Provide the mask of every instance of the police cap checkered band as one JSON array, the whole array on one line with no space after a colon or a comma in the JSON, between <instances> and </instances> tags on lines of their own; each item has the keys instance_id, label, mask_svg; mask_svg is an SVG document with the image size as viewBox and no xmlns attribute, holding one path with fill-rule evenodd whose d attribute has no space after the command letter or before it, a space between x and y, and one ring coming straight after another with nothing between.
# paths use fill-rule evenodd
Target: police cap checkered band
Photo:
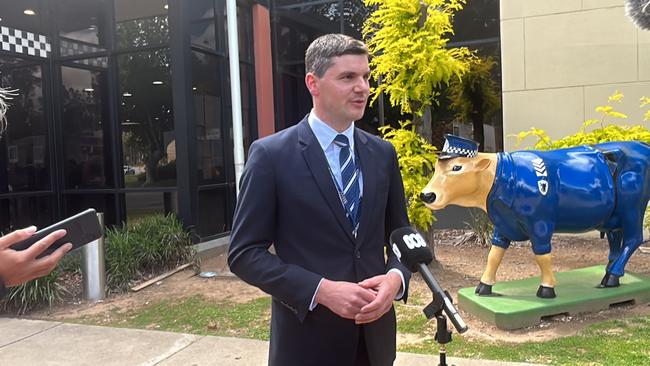
<instances>
[{"instance_id":1,"label":"police cap checkered band","mask_svg":"<svg viewBox=\"0 0 650 366\"><path fill-rule=\"evenodd\" d=\"M465 157L472 158L478 155L478 143L474 141L450 134L445 134L445 143L441 152L440 151L439 159L447 159L455 157Z\"/></svg>"}]
</instances>

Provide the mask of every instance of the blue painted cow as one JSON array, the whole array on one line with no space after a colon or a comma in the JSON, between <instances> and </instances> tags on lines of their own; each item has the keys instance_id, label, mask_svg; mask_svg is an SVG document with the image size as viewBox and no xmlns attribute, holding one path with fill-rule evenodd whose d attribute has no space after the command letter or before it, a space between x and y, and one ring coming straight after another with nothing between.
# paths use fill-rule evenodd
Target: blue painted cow
<instances>
[{"instance_id":1,"label":"blue painted cow","mask_svg":"<svg viewBox=\"0 0 650 366\"><path fill-rule=\"evenodd\" d=\"M422 192L421 197L429 209L438 210L450 204L484 209L495 227L486 269L476 289L478 295L489 295L496 280L496 272L506 250L512 241L530 240L535 257L541 271L541 283L537 293L538 298L555 298L555 279L551 263L551 238L554 232L575 233L597 230L609 241L609 259L600 287L616 287L630 257L643 241L643 216L650 198L650 145L637 141L603 143L549 151L521 151L494 154L476 153L476 142L449 135L435 168L434 176Z\"/></svg>"}]
</instances>

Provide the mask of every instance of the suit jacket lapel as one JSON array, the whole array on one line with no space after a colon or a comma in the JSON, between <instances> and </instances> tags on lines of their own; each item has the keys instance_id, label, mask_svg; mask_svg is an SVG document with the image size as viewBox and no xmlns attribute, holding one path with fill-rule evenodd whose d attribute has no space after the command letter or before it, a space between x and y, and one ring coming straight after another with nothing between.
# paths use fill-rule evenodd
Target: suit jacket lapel
<instances>
[{"instance_id":1,"label":"suit jacket lapel","mask_svg":"<svg viewBox=\"0 0 650 366\"><path fill-rule=\"evenodd\" d=\"M361 133L355 128L355 142L357 153L361 167L363 183L363 192L361 206L359 230L357 237L358 243L363 243L365 237L370 229L372 215L376 198L376 186L378 182L376 166L375 161L376 157L375 153L369 145L366 136Z\"/></svg>"},{"instance_id":2,"label":"suit jacket lapel","mask_svg":"<svg viewBox=\"0 0 650 366\"><path fill-rule=\"evenodd\" d=\"M299 141L302 146L302 154L317 184L322 195L344 231L350 240L354 242L355 239L352 234L352 227L347 217L330 172L326 158L322 149L307 122L307 118L303 118L298 127Z\"/></svg>"}]
</instances>

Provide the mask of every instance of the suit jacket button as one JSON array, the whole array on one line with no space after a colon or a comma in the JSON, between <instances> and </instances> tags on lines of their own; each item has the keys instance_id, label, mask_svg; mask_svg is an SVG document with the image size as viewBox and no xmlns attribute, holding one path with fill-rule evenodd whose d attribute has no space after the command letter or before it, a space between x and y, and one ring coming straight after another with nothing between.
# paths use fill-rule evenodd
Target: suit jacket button
<instances>
[{"instance_id":1,"label":"suit jacket button","mask_svg":"<svg viewBox=\"0 0 650 366\"><path fill-rule=\"evenodd\" d=\"M361 254L359 250L356 250L355 257L357 259L361 259Z\"/></svg>"}]
</instances>

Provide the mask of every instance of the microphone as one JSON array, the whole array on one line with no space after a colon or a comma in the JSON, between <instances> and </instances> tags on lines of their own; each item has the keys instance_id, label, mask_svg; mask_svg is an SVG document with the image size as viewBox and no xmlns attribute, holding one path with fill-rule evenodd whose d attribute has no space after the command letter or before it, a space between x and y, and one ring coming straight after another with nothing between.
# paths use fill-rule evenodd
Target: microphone
<instances>
[{"instance_id":1,"label":"microphone","mask_svg":"<svg viewBox=\"0 0 650 366\"><path fill-rule=\"evenodd\" d=\"M646 30L650 30L650 0L625 0L625 8L627 16L632 20L635 25L642 29Z\"/></svg>"},{"instance_id":2,"label":"microphone","mask_svg":"<svg viewBox=\"0 0 650 366\"><path fill-rule=\"evenodd\" d=\"M440 286L429 270L427 266L433 259L432 253L429 249L425 240L416 230L411 227L403 227L393 231L390 236L390 242L393 251L401 262L412 272L419 272L427 285L433 293L434 302L438 304L450 319L456 329L459 333L463 333L469 329L461 318L448 295Z\"/></svg>"}]
</instances>

